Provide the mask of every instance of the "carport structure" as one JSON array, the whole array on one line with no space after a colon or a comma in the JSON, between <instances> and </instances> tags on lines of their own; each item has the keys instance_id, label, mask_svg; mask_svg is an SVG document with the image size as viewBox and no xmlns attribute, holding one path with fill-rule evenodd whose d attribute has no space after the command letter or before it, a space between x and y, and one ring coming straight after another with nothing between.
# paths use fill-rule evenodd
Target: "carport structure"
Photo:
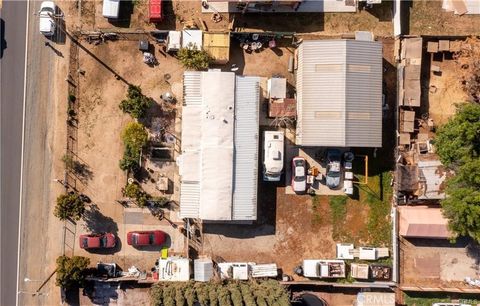
<instances>
[{"instance_id":1,"label":"carport structure","mask_svg":"<svg viewBox=\"0 0 480 306\"><path fill-rule=\"evenodd\" d=\"M297 92L297 117L296 144L304 146L343 147L382 147L382 43L373 41L344 40L315 40L302 42L298 49Z\"/></svg>"}]
</instances>

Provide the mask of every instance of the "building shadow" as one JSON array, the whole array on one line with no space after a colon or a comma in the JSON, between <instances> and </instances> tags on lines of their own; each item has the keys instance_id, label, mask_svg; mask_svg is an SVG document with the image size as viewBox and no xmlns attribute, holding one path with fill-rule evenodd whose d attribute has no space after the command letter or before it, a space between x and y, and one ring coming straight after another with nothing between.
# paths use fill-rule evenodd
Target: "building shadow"
<instances>
[{"instance_id":1,"label":"building shadow","mask_svg":"<svg viewBox=\"0 0 480 306\"><path fill-rule=\"evenodd\" d=\"M257 13L235 14L235 19L234 28L244 31L245 28L265 31L280 32L290 32L292 33L300 31L305 33L312 32L317 32L324 31L324 13L281 13L278 12L274 13Z\"/></svg>"},{"instance_id":2,"label":"building shadow","mask_svg":"<svg viewBox=\"0 0 480 306\"><path fill-rule=\"evenodd\" d=\"M411 34L410 33L410 14L413 3L413 1L411 0L402 0L404 1L400 1L400 6L401 12L400 21L402 30L402 34L407 35Z\"/></svg>"},{"instance_id":3,"label":"building shadow","mask_svg":"<svg viewBox=\"0 0 480 306\"><path fill-rule=\"evenodd\" d=\"M171 30L176 28L176 15L174 11L173 5L173 1L162 1L162 10L163 18L161 22L159 22L155 23L155 28L159 30Z\"/></svg>"},{"instance_id":4,"label":"building shadow","mask_svg":"<svg viewBox=\"0 0 480 306\"><path fill-rule=\"evenodd\" d=\"M131 18L134 8L134 1L129 0L127 1L120 1L119 12L118 18L117 19L113 19L109 18L108 21L111 24L116 27L125 28L130 28Z\"/></svg>"},{"instance_id":5,"label":"building shadow","mask_svg":"<svg viewBox=\"0 0 480 306\"><path fill-rule=\"evenodd\" d=\"M363 8L369 13L377 18L380 22L391 21L393 18L393 11L394 1L383 1L379 4L373 4L371 8L367 7Z\"/></svg>"}]
</instances>

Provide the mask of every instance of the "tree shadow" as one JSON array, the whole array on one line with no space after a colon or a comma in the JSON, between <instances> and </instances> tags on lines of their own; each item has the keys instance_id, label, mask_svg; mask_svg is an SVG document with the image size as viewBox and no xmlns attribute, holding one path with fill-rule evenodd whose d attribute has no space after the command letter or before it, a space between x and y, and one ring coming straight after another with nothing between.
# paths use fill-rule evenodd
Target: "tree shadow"
<instances>
[{"instance_id":1,"label":"tree shadow","mask_svg":"<svg viewBox=\"0 0 480 306\"><path fill-rule=\"evenodd\" d=\"M84 214L83 219L85 222L85 229L90 231L94 233L101 233L105 232L112 233L117 235L118 231L118 227L116 222L110 217L106 216L101 212L96 204L91 204L88 208Z\"/></svg>"},{"instance_id":2,"label":"tree shadow","mask_svg":"<svg viewBox=\"0 0 480 306\"><path fill-rule=\"evenodd\" d=\"M131 18L134 8L134 2L132 1L120 1L120 3L118 19L110 19L109 17L108 22L110 23L116 27L125 28L130 28Z\"/></svg>"},{"instance_id":3,"label":"tree shadow","mask_svg":"<svg viewBox=\"0 0 480 306\"><path fill-rule=\"evenodd\" d=\"M73 169L74 171L82 182L84 182L92 179L93 177L93 173L90 169L90 168L87 164L79 162L80 161L75 161L74 163L74 167Z\"/></svg>"},{"instance_id":4,"label":"tree shadow","mask_svg":"<svg viewBox=\"0 0 480 306\"><path fill-rule=\"evenodd\" d=\"M89 232L94 233L111 233L115 235L116 239L116 243L114 248L108 249L89 249L88 251L92 253L101 254L108 254L115 253L120 251L122 247L122 243L118 236L118 227L116 222L110 217L106 216L100 212L99 207L95 204L90 204L83 216L84 223L84 229Z\"/></svg>"}]
</instances>

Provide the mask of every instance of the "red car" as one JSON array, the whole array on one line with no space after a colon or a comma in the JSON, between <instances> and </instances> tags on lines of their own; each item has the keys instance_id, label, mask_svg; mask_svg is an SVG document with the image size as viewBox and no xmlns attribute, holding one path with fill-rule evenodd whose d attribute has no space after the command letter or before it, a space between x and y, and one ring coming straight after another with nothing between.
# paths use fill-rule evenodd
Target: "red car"
<instances>
[{"instance_id":1,"label":"red car","mask_svg":"<svg viewBox=\"0 0 480 306\"><path fill-rule=\"evenodd\" d=\"M128 245L137 246L162 245L166 240L166 234L161 231L158 230L154 231L135 231L127 233L127 241Z\"/></svg>"},{"instance_id":2,"label":"red car","mask_svg":"<svg viewBox=\"0 0 480 306\"><path fill-rule=\"evenodd\" d=\"M160 22L163 20L162 7L162 0L150 0L149 3L149 9L148 14L149 18L149 22L154 23Z\"/></svg>"},{"instance_id":3,"label":"red car","mask_svg":"<svg viewBox=\"0 0 480 306\"><path fill-rule=\"evenodd\" d=\"M114 234L110 233L104 233L102 234L86 234L80 235L79 240L80 248L85 249L102 249L111 248L115 247L116 243L116 238Z\"/></svg>"}]
</instances>

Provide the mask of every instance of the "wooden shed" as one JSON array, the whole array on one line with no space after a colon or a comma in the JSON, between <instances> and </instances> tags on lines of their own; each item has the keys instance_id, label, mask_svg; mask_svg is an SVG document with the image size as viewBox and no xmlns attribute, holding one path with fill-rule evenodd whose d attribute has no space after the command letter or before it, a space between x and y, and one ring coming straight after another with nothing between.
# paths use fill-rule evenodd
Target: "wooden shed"
<instances>
[{"instance_id":1,"label":"wooden shed","mask_svg":"<svg viewBox=\"0 0 480 306\"><path fill-rule=\"evenodd\" d=\"M213 59L213 62L217 64L225 64L229 61L230 47L230 36L229 32L203 32L203 49L209 53Z\"/></svg>"}]
</instances>

